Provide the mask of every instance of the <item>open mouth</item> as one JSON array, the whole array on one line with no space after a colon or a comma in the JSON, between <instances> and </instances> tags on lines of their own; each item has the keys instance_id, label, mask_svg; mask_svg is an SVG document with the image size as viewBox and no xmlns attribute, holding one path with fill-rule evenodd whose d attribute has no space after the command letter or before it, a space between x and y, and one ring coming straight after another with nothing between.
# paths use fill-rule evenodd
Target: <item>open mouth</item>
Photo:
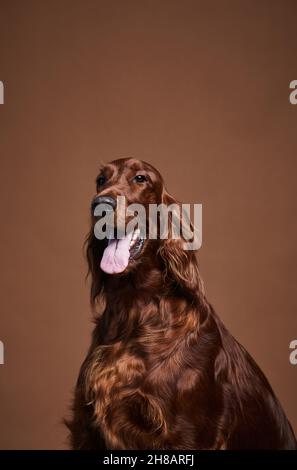
<instances>
[{"instance_id":1,"label":"open mouth","mask_svg":"<svg viewBox=\"0 0 297 470\"><path fill-rule=\"evenodd\" d=\"M115 274L123 272L127 267L130 261L134 260L141 252L143 248L144 242L144 238L141 237L140 231L137 227L134 231L127 234L124 238L118 239L110 239L103 253L100 265L101 269L105 272L109 274Z\"/></svg>"},{"instance_id":2,"label":"open mouth","mask_svg":"<svg viewBox=\"0 0 297 470\"><path fill-rule=\"evenodd\" d=\"M144 237L143 239L140 235L140 231L138 228L134 230L131 241L130 240L129 251L130 253L129 260L133 260L135 258L141 253L144 243Z\"/></svg>"}]
</instances>

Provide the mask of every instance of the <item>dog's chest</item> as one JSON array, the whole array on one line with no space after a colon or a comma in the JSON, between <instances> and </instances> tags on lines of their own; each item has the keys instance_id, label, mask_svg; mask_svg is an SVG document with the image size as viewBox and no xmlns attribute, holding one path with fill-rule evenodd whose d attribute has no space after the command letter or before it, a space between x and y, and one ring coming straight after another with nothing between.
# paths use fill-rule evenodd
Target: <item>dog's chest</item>
<instances>
[{"instance_id":1,"label":"dog's chest","mask_svg":"<svg viewBox=\"0 0 297 470\"><path fill-rule=\"evenodd\" d=\"M122 350L119 344L97 347L95 360L89 366L89 378L90 394L93 403L95 419L104 435L107 445L114 449L124 449L128 447L127 439L132 438L133 434L138 435L144 430L152 436L156 431L160 436L160 431L166 433L166 421L163 410L162 395L154 396L145 389L144 384L149 383L150 377L150 371L147 364L140 353L134 354L126 347Z\"/></svg>"}]
</instances>

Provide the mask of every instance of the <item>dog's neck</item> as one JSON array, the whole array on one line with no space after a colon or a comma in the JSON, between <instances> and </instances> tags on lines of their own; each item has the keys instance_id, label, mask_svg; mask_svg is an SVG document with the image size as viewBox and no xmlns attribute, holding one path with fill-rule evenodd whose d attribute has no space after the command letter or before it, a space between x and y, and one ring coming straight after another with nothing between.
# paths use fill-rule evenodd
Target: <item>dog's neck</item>
<instances>
[{"instance_id":1,"label":"dog's neck","mask_svg":"<svg viewBox=\"0 0 297 470\"><path fill-rule=\"evenodd\" d=\"M100 320L102 335L102 341L108 343L133 336L139 328L146 330L148 327L151 334L155 329L158 334L162 331L166 332L168 328L176 329L177 325L181 326L190 321L195 329L197 326L200 308L187 298L186 294L166 278L163 267L157 263L155 258L138 265L136 269L131 271L124 275L116 276L104 276L105 310Z\"/></svg>"},{"instance_id":2,"label":"dog's neck","mask_svg":"<svg viewBox=\"0 0 297 470\"><path fill-rule=\"evenodd\" d=\"M154 297L158 297L166 291L166 282L164 279L164 273L160 265L154 260L146 260L145 263L140 263L137 267L126 274L115 276L104 275L104 287L107 303L113 305L117 299L123 304L126 300L128 305L130 305L131 301L137 302L139 298L143 304L146 299L150 300Z\"/></svg>"}]
</instances>

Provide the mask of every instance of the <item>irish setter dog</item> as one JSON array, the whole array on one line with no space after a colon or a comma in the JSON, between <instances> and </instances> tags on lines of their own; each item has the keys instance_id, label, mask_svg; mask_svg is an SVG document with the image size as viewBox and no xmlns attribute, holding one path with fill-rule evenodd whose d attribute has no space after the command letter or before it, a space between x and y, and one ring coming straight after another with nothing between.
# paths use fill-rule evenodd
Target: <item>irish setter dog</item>
<instances>
[{"instance_id":1,"label":"irish setter dog","mask_svg":"<svg viewBox=\"0 0 297 470\"><path fill-rule=\"evenodd\" d=\"M70 430L71 445L73 449L184 449L296 449L296 441L291 425L266 378L253 359L227 330L206 299L194 251L184 250L184 240L180 238L155 239L131 237L127 240L100 240L93 234L96 217L92 215L91 229L86 244L87 257L91 279L91 304L98 314L90 348L81 368L76 386L72 418L67 424ZM97 178L97 193L92 206L101 201L109 203L116 213L116 196L125 196L128 204L139 202L147 208L150 203L171 204L174 200L165 189L163 179L158 171L149 164L135 159L126 158L116 160L102 167Z\"/></svg>"}]
</instances>

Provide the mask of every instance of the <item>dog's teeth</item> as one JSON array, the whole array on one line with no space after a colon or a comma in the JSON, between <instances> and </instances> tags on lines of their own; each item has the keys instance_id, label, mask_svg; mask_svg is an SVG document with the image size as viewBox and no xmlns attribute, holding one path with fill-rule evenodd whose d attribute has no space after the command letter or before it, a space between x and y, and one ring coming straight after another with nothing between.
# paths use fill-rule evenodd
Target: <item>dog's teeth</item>
<instances>
[{"instance_id":1,"label":"dog's teeth","mask_svg":"<svg viewBox=\"0 0 297 470\"><path fill-rule=\"evenodd\" d=\"M140 229L138 228L136 228L133 233L130 243L129 248L131 248L135 246L139 247L138 246L140 240L139 237L140 233Z\"/></svg>"},{"instance_id":2,"label":"dog's teeth","mask_svg":"<svg viewBox=\"0 0 297 470\"><path fill-rule=\"evenodd\" d=\"M135 245L136 241L137 240L132 239L129 246L130 248Z\"/></svg>"},{"instance_id":3,"label":"dog's teeth","mask_svg":"<svg viewBox=\"0 0 297 470\"><path fill-rule=\"evenodd\" d=\"M139 238L140 231L139 229L135 229L134 234L133 232L132 240L137 240L135 239Z\"/></svg>"}]
</instances>

